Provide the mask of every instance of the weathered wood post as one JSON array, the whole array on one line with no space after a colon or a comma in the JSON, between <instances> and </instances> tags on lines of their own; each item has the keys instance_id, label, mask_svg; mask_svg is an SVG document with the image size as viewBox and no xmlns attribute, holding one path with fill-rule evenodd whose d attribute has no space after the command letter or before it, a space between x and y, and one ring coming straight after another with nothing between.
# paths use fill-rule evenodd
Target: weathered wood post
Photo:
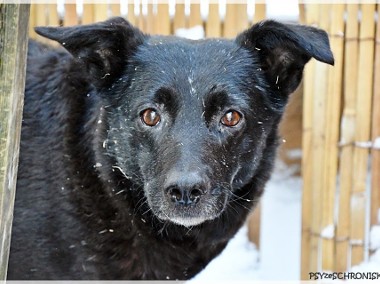
<instances>
[{"instance_id":1,"label":"weathered wood post","mask_svg":"<svg viewBox=\"0 0 380 284\"><path fill-rule=\"evenodd\" d=\"M30 5L22 4L0 4L0 113L0 281L5 280L8 262L10 243L10 237L13 214L13 208L17 174L22 113L25 78L25 74L29 12Z\"/></svg>"}]
</instances>

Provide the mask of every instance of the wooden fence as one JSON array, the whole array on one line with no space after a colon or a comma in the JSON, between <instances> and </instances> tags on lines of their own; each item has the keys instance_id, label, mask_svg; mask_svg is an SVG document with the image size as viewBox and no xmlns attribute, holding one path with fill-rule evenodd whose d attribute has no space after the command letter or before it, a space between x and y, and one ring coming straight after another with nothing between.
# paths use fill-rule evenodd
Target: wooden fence
<instances>
[{"instance_id":1,"label":"wooden fence","mask_svg":"<svg viewBox=\"0 0 380 284\"><path fill-rule=\"evenodd\" d=\"M300 6L300 22L318 26L328 31L336 62L334 68L313 60L306 66L303 93L303 110L302 145L303 149L302 170L304 183L303 196L301 278L307 280L310 272L323 271L333 271L342 272L367 259L371 252L369 248L369 231L371 226L379 224L380 192L380 85L375 83L380 81L380 45L379 4L306 4ZM191 27L199 24L203 26L207 37L232 37L253 23L265 17L265 4L256 4L254 17L249 18L246 4L227 4L225 18L221 17L218 4L209 4L207 16L201 15L200 4L191 4L188 12L184 4L176 4L174 15L169 10L169 4L148 5L144 8L128 4L127 14L118 4L84 4L82 13L77 14L77 6L70 4L64 6L65 16L60 16L56 5L31 5L31 27L38 25L65 25L84 24L106 19L111 16L121 15L147 33L171 34L178 28ZM31 36L36 37L32 31Z\"/></svg>"},{"instance_id":2,"label":"wooden fence","mask_svg":"<svg viewBox=\"0 0 380 284\"><path fill-rule=\"evenodd\" d=\"M371 226L379 224L380 192L380 154L379 150L380 130L380 27L378 17L380 10L380 4L327 4L325 5L307 5L303 20L308 24L315 24L328 31L335 58L335 66L331 67L314 61L307 66L304 83L303 160L303 177L304 187L303 192L302 277L307 280L309 272L322 271L345 271L367 259L370 253L369 246L369 231Z\"/></svg>"},{"instance_id":3,"label":"wooden fence","mask_svg":"<svg viewBox=\"0 0 380 284\"><path fill-rule=\"evenodd\" d=\"M166 35L173 34L176 29L183 28L189 28L199 25L204 26L206 37L233 37L248 27L253 23L265 18L265 4L256 4L252 6L252 13L247 10L247 4L226 4L225 11L225 15L221 15L219 5L214 3L207 6L207 15L201 15L201 3L191 4L187 7L183 2L174 5L174 11L171 11L169 4L128 4L124 6L117 4L85 4L80 6L76 4L64 4L64 13L59 13L59 7L55 4L37 4L31 6L30 29L30 33L32 37L36 37L32 27L37 26L54 25L52 26L63 25L68 26L80 24L86 24L104 20L113 16L122 16L145 32L151 34L159 34ZM253 17L249 16L251 13Z\"/></svg>"}]
</instances>

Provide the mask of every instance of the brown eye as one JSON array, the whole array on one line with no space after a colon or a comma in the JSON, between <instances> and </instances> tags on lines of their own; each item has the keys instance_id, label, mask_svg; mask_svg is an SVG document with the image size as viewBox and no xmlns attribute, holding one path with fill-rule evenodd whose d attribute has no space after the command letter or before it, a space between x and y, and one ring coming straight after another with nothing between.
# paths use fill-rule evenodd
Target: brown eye
<instances>
[{"instance_id":1,"label":"brown eye","mask_svg":"<svg viewBox=\"0 0 380 284\"><path fill-rule=\"evenodd\" d=\"M240 113L234 110L229 110L221 119L221 123L226 126L231 127L235 126L240 122L242 117Z\"/></svg>"},{"instance_id":2,"label":"brown eye","mask_svg":"<svg viewBox=\"0 0 380 284\"><path fill-rule=\"evenodd\" d=\"M150 108L141 112L141 118L143 122L147 125L152 127L157 125L160 121L160 116L157 112L157 111L151 108Z\"/></svg>"}]
</instances>

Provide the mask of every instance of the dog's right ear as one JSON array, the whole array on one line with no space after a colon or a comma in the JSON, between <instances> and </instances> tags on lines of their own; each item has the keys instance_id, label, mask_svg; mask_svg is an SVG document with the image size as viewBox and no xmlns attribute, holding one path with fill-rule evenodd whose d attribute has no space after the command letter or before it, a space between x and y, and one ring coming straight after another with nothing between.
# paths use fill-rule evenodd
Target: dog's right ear
<instances>
[{"instance_id":1,"label":"dog's right ear","mask_svg":"<svg viewBox=\"0 0 380 284\"><path fill-rule=\"evenodd\" d=\"M300 82L305 64L312 58L333 65L334 63L334 58L330 47L328 35L325 31L314 27L291 24L284 24L271 20L267 20L254 25L249 29L240 34L236 39L237 43L250 51L253 57L258 59L258 63L260 68L264 73L270 85L276 94L268 97L275 109L283 110L288 98L288 95L296 89Z\"/></svg>"},{"instance_id":2,"label":"dog's right ear","mask_svg":"<svg viewBox=\"0 0 380 284\"><path fill-rule=\"evenodd\" d=\"M102 22L94 24L70 27L39 27L35 28L37 33L47 38L57 41L67 50L85 67L94 85L101 88L107 86L115 78L120 75L130 55L133 54L139 45L143 43L146 36L139 30L122 18L118 17Z\"/></svg>"}]
</instances>

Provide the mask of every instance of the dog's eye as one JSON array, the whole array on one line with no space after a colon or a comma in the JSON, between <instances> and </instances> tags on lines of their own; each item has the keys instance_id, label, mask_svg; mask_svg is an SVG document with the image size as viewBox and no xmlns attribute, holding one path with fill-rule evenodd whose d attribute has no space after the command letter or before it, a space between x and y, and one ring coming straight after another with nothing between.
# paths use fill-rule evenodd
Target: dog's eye
<instances>
[{"instance_id":1,"label":"dog's eye","mask_svg":"<svg viewBox=\"0 0 380 284\"><path fill-rule=\"evenodd\" d=\"M240 122L242 117L240 113L234 110L231 110L226 113L225 114L221 119L221 123L226 126L231 127L235 126Z\"/></svg>"},{"instance_id":2,"label":"dog's eye","mask_svg":"<svg viewBox=\"0 0 380 284\"><path fill-rule=\"evenodd\" d=\"M152 127L157 125L160 121L160 116L155 109L149 108L150 109L143 110L140 115L143 122L145 124Z\"/></svg>"}]
</instances>

